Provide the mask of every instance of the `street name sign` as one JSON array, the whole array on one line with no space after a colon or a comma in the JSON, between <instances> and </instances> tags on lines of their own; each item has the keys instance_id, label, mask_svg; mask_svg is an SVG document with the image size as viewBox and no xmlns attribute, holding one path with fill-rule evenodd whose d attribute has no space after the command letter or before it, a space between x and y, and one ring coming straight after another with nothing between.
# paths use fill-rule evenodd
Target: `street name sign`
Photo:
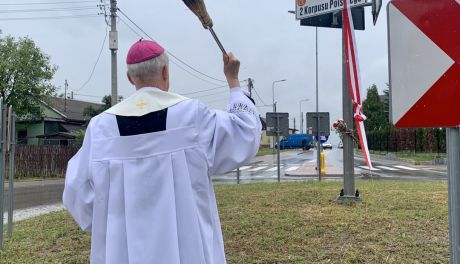
<instances>
[{"instance_id":1,"label":"street name sign","mask_svg":"<svg viewBox=\"0 0 460 264\"><path fill-rule=\"evenodd\" d=\"M387 7L388 24L390 92L391 118L393 123L398 127L455 127L460 125L460 0L392 0Z\"/></svg>"},{"instance_id":2,"label":"street name sign","mask_svg":"<svg viewBox=\"0 0 460 264\"><path fill-rule=\"evenodd\" d=\"M343 0L296 0L296 19L298 20L316 16L342 10L343 8ZM368 4L366 0L347 0L351 4L348 6L353 7L366 5Z\"/></svg>"},{"instance_id":3,"label":"street name sign","mask_svg":"<svg viewBox=\"0 0 460 264\"><path fill-rule=\"evenodd\" d=\"M300 20L300 25L303 26L324 27L329 28L342 28L342 11L337 11L335 12L329 13L303 19ZM365 23L364 6L356 7L351 9L353 21L354 29L357 30L365 30Z\"/></svg>"}]
</instances>

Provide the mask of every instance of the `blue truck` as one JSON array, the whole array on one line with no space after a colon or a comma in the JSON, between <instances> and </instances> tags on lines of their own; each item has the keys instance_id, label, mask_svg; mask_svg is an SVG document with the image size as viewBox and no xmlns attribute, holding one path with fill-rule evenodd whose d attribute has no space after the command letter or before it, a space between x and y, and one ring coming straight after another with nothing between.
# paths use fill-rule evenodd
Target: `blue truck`
<instances>
[{"instance_id":1,"label":"blue truck","mask_svg":"<svg viewBox=\"0 0 460 264\"><path fill-rule=\"evenodd\" d=\"M313 147L313 138L311 135L305 134L289 134L288 137L280 141L280 149L292 149L301 148L304 150L308 150Z\"/></svg>"}]
</instances>

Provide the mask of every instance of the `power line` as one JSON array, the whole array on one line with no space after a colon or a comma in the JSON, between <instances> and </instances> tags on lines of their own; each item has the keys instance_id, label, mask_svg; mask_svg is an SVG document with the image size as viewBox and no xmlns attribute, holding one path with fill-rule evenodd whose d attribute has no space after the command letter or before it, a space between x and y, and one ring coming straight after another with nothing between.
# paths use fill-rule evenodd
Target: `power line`
<instances>
[{"instance_id":1,"label":"power line","mask_svg":"<svg viewBox=\"0 0 460 264\"><path fill-rule=\"evenodd\" d=\"M51 19L51 20L55 19L59 19L78 18L94 18L99 16L96 14L83 14L81 15L77 15L59 16L39 17L26 17L18 18L20 17L6 18L0 18L0 21L8 21L27 20L47 20Z\"/></svg>"},{"instance_id":2,"label":"power line","mask_svg":"<svg viewBox=\"0 0 460 264\"><path fill-rule=\"evenodd\" d=\"M256 95L262 103L264 105L262 106L267 106L267 105L262 99L255 88L252 89L255 91Z\"/></svg>"},{"instance_id":3,"label":"power line","mask_svg":"<svg viewBox=\"0 0 460 264\"><path fill-rule=\"evenodd\" d=\"M202 95L195 97L190 98L192 99L196 99L212 96L222 94L223 92L227 92L225 91L221 91L214 93L210 94Z\"/></svg>"},{"instance_id":4,"label":"power line","mask_svg":"<svg viewBox=\"0 0 460 264\"><path fill-rule=\"evenodd\" d=\"M72 7L56 8L36 9L18 9L4 10L0 10L0 13L19 13L38 12L45 12L64 11L78 11L83 10L98 9L98 7L96 6L83 6L81 7Z\"/></svg>"},{"instance_id":5,"label":"power line","mask_svg":"<svg viewBox=\"0 0 460 264\"><path fill-rule=\"evenodd\" d=\"M219 86L203 90L196 91L192 92L184 93L181 95L188 95L204 92L215 90L221 88L225 88L229 86L227 85L222 85L224 86Z\"/></svg>"},{"instance_id":6,"label":"power line","mask_svg":"<svg viewBox=\"0 0 460 264\"><path fill-rule=\"evenodd\" d=\"M82 96L84 97L99 98L101 99L105 96L90 95L86 94L74 93L74 95Z\"/></svg>"},{"instance_id":7,"label":"power line","mask_svg":"<svg viewBox=\"0 0 460 264\"><path fill-rule=\"evenodd\" d=\"M106 26L105 30L105 34L104 39L102 43L101 48L97 57L97 59L94 65L90 74L90 75L86 81L79 89L75 90L71 89L74 91L79 91L81 90L88 84L92 77L95 71L95 69L99 61L104 48L108 33L108 26Z\"/></svg>"},{"instance_id":8,"label":"power line","mask_svg":"<svg viewBox=\"0 0 460 264\"><path fill-rule=\"evenodd\" d=\"M182 70L195 77L196 78L208 83L215 85L219 85L215 83L200 77L200 76L197 75L189 71L177 63L172 60L171 59L171 63L172 63Z\"/></svg>"},{"instance_id":9,"label":"power line","mask_svg":"<svg viewBox=\"0 0 460 264\"><path fill-rule=\"evenodd\" d=\"M175 61L171 60L171 63L175 65L182 70L196 78L214 85L219 85L215 83L205 79L191 72L183 67L177 63ZM121 19L123 18L119 17L120 20L126 25L127 25L130 30L140 37L143 38L143 36L141 35L135 30L126 23L127 22ZM129 19L128 17L127 19ZM142 32L142 29L141 30ZM145 32L144 33L145 35Z\"/></svg>"},{"instance_id":10,"label":"power line","mask_svg":"<svg viewBox=\"0 0 460 264\"><path fill-rule=\"evenodd\" d=\"M142 38L143 36L140 34L135 30L123 19L119 16L120 17L118 17L123 24L124 24L133 32L138 36Z\"/></svg>"},{"instance_id":11,"label":"power line","mask_svg":"<svg viewBox=\"0 0 460 264\"><path fill-rule=\"evenodd\" d=\"M172 57L180 62L195 72L204 76L205 76L210 79L221 82L226 83L226 81L213 77L202 72L196 69L185 62L176 56L172 53L168 51L166 52ZM126 18L145 35L152 40L154 39L139 26L128 16L119 8L118 7L118 11Z\"/></svg>"},{"instance_id":12,"label":"power line","mask_svg":"<svg viewBox=\"0 0 460 264\"><path fill-rule=\"evenodd\" d=\"M204 92L215 90L221 88L227 88L230 86L226 85L221 85L223 86L219 86L207 89L195 91L186 93L182 93L182 95L188 95ZM246 82L246 80L242 80L244 81L240 81L240 84Z\"/></svg>"},{"instance_id":13,"label":"power line","mask_svg":"<svg viewBox=\"0 0 460 264\"><path fill-rule=\"evenodd\" d=\"M69 4L88 3L94 3L99 1L69 1L61 2L57 1L59 2L41 2L23 3L1 3L0 5L3 6L7 6L24 5L44 5Z\"/></svg>"},{"instance_id":14,"label":"power line","mask_svg":"<svg viewBox=\"0 0 460 264\"><path fill-rule=\"evenodd\" d=\"M227 99L225 98L219 98L221 99L217 99L209 101L203 101L204 103L209 104L217 102L220 102Z\"/></svg>"},{"instance_id":15,"label":"power line","mask_svg":"<svg viewBox=\"0 0 460 264\"><path fill-rule=\"evenodd\" d=\"M183 64L190 68L196 72L197 72L211 79L221 82L226 83L226 81L221 80L208 75L201 72L197 70L183 61L173 54L171 52L167 51L167 53Z\"/></svg>"}]
</instances>

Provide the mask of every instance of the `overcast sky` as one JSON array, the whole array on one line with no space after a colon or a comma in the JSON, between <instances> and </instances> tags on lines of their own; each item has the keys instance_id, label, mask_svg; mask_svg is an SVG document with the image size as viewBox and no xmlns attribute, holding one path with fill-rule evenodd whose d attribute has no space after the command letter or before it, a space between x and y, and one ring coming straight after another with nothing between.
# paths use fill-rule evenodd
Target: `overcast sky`
<instances>
[{"instance_id":1,"label":"overcast sky","mask_svg":"<svg viewBox=\"0 0 460 264\"><path fill-rule=\"evenodd\" d=\"M287 12L294 9L294 0L283 1L241 0L206 0L207 8L214 22L214 28L227 51L232 51L241 60L240 79L254 78L255 88L261 98L255 97L261 116L271 110L273 81L284 79L288 81L276 84L275 97L280 112L289 112L291 119L296 118L296 127L299 128L299 101L306 98L310 101L302 103L302 112L315 111L315 27L301 27L294 15ZM4 0L0 5L0 28L4 34L17 37L28 36L51 58L51 62L59 67L52 83L60 87L59 93L63 93L64 81L68 80L70 88L75 94L74 98L90 101L98 101L111 90L110 53L107 40L93 75L87 85L81 88L88 79L102 45L107 27L103 15L96 16L100 11L96 7L101 1L49 0ZM170 52L200 72L224 81L222 55L208 31L204 30L199 21L180 0L131 1L118 1L119 8L152 37ZM356 31L362 81L364 97L368 86L376 84L381 93L388 81L387 32L386 4L385 0L376 27L372 23L371 7L365 8L366 31ZM319 28L319 111L331 112L331 122L342 117L341 29ZM119 34L118 68L119 94L128 97L134 90L125 77L126 68L125 61L127 51L132 43L141 38L122 22L127 22L131 28L144 35L123 16L119 14L123 20L117 23ZM220 86L225 84L194 72L194 76L171 63L171 92L188 93ZM197 97L212 108L225 109L227 88L218 88L211 91L192 94L188 97ZM34 19L40 17L72 16L88 14L95 16L55 19ZM31 20L11 20L16 18L34 18ZM172 58L177 63L189 71L193 71ZM55 11L62 8L66 11Z\"/></svg>"}]
</instances>

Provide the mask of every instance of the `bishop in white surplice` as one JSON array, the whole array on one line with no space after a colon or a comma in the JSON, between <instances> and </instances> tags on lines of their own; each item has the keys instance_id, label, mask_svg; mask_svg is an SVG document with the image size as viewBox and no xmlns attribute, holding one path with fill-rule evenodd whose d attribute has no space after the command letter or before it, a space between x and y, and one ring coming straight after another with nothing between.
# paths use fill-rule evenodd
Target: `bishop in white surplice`
<instances>
[{"instance_id":1,"label":"bishop in white surplice","mask_svg":"<svg viewBox=\"0 0 460 264\"><path fill-rule=\"evenodd\" d=\"M213 264L226 263L221 229L211 176L232 170L248 162L257 152L261 137L261 126L259 115L253 102L239 86L238 76L239 63L233 55L224 56L224 71L231 88L227 112L211 110L200 102L168 92L169 76L167 57L164 51L157 43L143 40L133 45L128 54L128 78L138 89L132 96L92 119L87 128L83 144L78 153L69 161L63 197L64 205L84 231L91 232L91 263L106 263Z\"/></svg>"}]
</instances>

